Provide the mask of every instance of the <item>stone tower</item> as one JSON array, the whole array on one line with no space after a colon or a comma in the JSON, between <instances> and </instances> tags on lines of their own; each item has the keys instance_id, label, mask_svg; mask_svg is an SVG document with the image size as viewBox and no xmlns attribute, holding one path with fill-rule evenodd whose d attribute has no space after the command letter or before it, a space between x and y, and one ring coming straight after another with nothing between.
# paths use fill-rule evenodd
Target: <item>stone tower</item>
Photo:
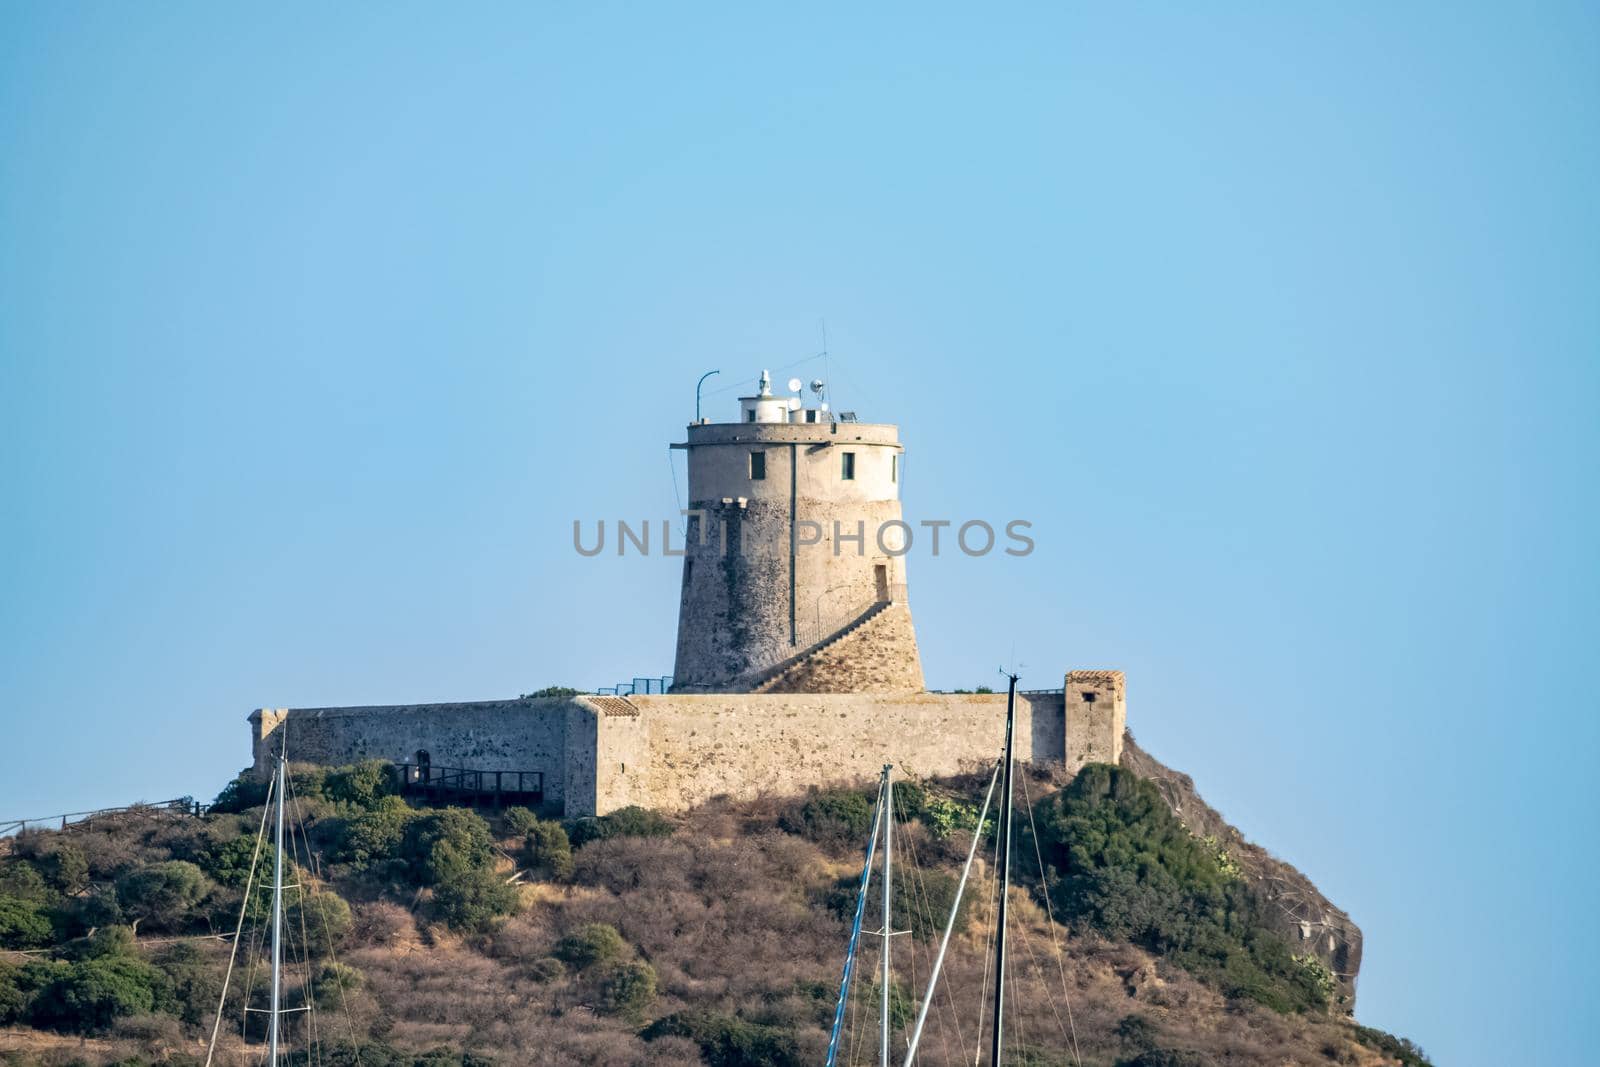
<instances>
[{"instance_id":1,"label":"stone tower","mask_svg":"<svg viewBox=\"0 0 1600 1067\"><path fill-rule=\"evenodd\" d=\"M899 494L902 448L895 425L856 422L853 414L831 412L825 403L807 407L801 395L775 396L763 371L757 395L741 398L738 422L714 423L704 419L688 428L687 441L671 446L687 450L689 504L673 691L682 692L912 692L925 688L907 600L904 552L909 530L902 521Z\"/></svg>"}]
</instances>

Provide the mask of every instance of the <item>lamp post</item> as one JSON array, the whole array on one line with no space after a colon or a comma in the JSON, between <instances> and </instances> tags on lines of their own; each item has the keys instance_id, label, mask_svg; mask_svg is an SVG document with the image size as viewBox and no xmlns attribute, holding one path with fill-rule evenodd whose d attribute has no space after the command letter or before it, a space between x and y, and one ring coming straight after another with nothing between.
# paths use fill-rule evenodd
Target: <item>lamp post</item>
<instances>
[{"instance_id":1,"label":"lamp post","mask_svg":"<svg viewBox=\"0 0 1600 1067\"><path fill-rule=\"evenodd\" d=\"M696 389L696 424L699 424L701 420L701 387L706 379L713 375L719 374L720 370L713 370L703 374L697 382Z\"/></svg>"}]
</instances>

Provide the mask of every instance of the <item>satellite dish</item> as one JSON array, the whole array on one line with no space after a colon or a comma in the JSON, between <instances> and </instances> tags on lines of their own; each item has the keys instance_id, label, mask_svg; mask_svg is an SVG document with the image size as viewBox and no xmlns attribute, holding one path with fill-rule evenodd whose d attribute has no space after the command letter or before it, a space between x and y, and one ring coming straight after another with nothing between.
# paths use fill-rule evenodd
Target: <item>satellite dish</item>
<instances>
[{"instance_id":1,"label":"satellite dish","mask_svg":"<svg viewBox=\"0 0 1600 1067\"><path fill-rule=\"evenodd\" d=\"M802 405L802 399L798 396L789 398L787 407L791 411L799 410Z\"/></svg>"},{"instance_id":2,"label":"satellite dish","mask_svg":"<svg viewBox=\"0 0 1600 1067\"><path fill-rule=\"evenodd\" d=\"M792 392L800 392L802 388L803 384L802 380L798 378L791 378L788 382L788 389Z\"/></svg>"},{"instance_id":3,"label":"satellite dish","mask_svg":"<svg viewBox=\"0 0 1600 1067\"><path fill-rule=\"evenodd\" d=\"M825 387L825 382L821 379L816 379L811 382L811 387L812 391L820 395Z\"/></svg>"},{"instance_id":4,"label":"satellite dish","mask_svg":"<svg viewBox=\"0 0 1600 1067\"><path fill-rule=\"evenodd\" d=\"M829 410L829 406L827 402L823 402L820 406L820 409L825 412Z\"/></svg>"}]
</instances>

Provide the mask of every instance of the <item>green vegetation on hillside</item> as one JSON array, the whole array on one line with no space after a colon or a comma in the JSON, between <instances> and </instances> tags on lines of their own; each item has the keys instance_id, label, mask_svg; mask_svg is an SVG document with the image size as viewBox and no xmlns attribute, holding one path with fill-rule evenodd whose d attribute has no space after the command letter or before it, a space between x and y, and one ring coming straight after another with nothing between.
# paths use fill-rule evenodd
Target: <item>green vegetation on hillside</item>
<instances>
[{"instance_id":1,"label":"green vegetation on hillside","mask_svg":"<svg viewBox=\"0 0 1600 1067\"><path fill-rule=\"evenodd\" d=\"M875 794L833 787L788 800L716 806L682 817L631 807L594 819L564 821L521 807L494 814L458 808L416 809L394 793L392 768L375 761L344 768L291 767L293 813L305 829L283 861L310 896L290 901L288 921L312 946L288 989L289 1002L348 1020L322 1032L340 1041L319 1062L420 1067L482 1067L492 1061L783 1066L817 1061L825 1042ZM205 818L173 814L18 836L0 868L0 1024L110 1039L106 1054L79 1052L76 1062L187 1062L173 1051L209 1034L229 947L213 935L231 932L242 907L253 920L266 914L263 894L244 900L251 861L270 869L272 850L255 845L265 791L241 774ZM1318 1015L1332 984L1261 929L1255 903L1224 852L1188 835L1148 784L1116 768L1094 767L1034 806L1046 882L1057 917L1084 932L1058 982L1073 977L1086 1063L1129 1066L1218 1063L1219 1031L1184 1022L1185 1004L1225 1003L1176 968L1164 973L1169 998L1097 1006L1091 973L1136 970L1140 945L1224 994L1244 1048L1270 1049L1306 1029L1322 1034L1320 1048L1368 1047L1407 1067L1427 1067L1411 1043ZM976 783L906 782L897 786L896 841L918 860L896 864L903 960L924 968L938 940L977 819ZM1058 1009L1036 979L1018 978L1018 1063L1065 1063L1049 1039ZM957 989L982 986L989 904L970 895L958 919L948 974ZM1044 912L1019 905L1017 965L1025 976L1051 941ZM260 977L229 992L230 1017L263 1004ZM876 974L864 966L855 1012L876 1013ZM913 985L890 987L891 1014L902 1022L913 1014ZM1236 1051L1225 1061L1245 1066L1279 1062ZM882 926L876 893L869 895L865 925ZM235 1032L227 1064L248 1057ZM246 1037L260 1040L260 1015L253 1015ZM1018 860L1032 859L1032 842L1021 838Z\"/></svg>"},{"instance_id":2,"label":"green vegetation on hillside","mask_svg":"<svg viewBox=\"0 0 1600 1067\"><path fill-rule=\"evenodd\" d=\"M1110 937L1127 940L1173 960L1232 997L1250 998L1281 1012L1327 1009L1334 987L1331 976L1315 957L1299 957L1264 923L1259 899L1211 844L1191 836L1151 783L1119 767L1095 763L1084 768L1066 788L1038 802L1034 814L1046 869L1045 881L1058 915Z\"/></svg>"}]
</instances>

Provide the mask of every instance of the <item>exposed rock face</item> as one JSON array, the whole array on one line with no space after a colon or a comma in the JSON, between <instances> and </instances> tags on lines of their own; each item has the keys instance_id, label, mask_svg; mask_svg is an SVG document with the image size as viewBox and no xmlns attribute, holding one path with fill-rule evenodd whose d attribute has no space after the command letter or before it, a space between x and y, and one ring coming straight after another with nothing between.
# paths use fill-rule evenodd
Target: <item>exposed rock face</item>
<instances>
[{"instance_id":1,"label":"exposed rock face","mask_svg":"<svg viewBox=\"0 0 1600 1067\"><path fill-rule=\"evenodd\" d=\"M1171 770L1141 749L1130 734L1126 734L1120 765L1154 783L1179 818L1194 835L1213 838L1227 848L1247 878L1268 903L1273 927L1298 953L1313 952L1330 969L1341 985L1337 1007L1347 1014L1353 1013L1362 949L1362 932L1347 914L1328 901L1305 875L1248 840L1200 797L1190 776Z\"/></svg>"}]
</instances>

